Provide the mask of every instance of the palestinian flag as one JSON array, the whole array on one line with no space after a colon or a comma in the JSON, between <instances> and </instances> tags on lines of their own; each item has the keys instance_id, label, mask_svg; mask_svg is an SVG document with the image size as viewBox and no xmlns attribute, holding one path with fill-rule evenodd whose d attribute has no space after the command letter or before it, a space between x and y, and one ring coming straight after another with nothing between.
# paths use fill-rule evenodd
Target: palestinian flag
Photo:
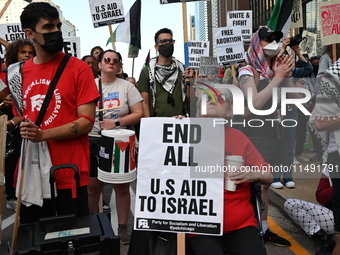
<instances>
[{"instance_id":1,"label":"palestinian flag","mask_svg":"<svg viewBox=\"0 0 340 255\"><path fill-rule=\"evenodd\" d=\"M294 0L276 0L276 1L275 5L271 14L271 16L267 24L267 27L275 31L277 30L282 31L283 35L283 40L288 34L288 30L290 29L291 17L291 16L293 5Z\"/></svg>"},{"instance_id":2,"label":"palestinian flag","mask_svg":"<svg viewBox=\"0 0 340 255\"><path fill-rule=\"evenodd\" d=\"M144 67L148 66L149 65L150 57L150 49L145 60Z\"/></svg>"},{"instance_id":3,"label":"palestinian flag","mask_svg":"<svg viewBox=\"0 0 340 255\"><path fill-rule=\"evenodd\" d=\"M140 49L141 49L141 34L140 30L141 8L141 0L136 0L125 17L125 22L120 23L115 30L113 34L114 40L116 42L124 42L134 46ZM111 41L111 36L107 41L106 45L108 45Z\"/></svg>"}]
</instances>

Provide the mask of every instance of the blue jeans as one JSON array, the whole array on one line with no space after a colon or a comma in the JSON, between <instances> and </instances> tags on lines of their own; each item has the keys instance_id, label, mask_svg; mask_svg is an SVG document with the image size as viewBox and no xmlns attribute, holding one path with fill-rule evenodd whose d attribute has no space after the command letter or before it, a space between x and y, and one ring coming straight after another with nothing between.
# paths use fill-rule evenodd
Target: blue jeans
<instances>
[{"instance_id":1,"label":"blue jeans","mask_svg":"<svg viewBox=\"0 0 340 255\"><path fill-rule=\"evenodd\" d=\"M297 109L295 108L291 108L291 110L288 110L285 119L291 119L297 121L295 122L291 121L287 121L286 120L285 125L289 127L284 127L285 138L284 153L283 163L282 168L279 168L283 171L275 171L273 174L273 182L278 182L280 181L280 177L283 176L283 182L287 183L285 182L293 181L292 174L292 168L294 159L295 149L296 134L297 127L291 127L297 123L298 117Z\"/></svg>"}]
</instances>

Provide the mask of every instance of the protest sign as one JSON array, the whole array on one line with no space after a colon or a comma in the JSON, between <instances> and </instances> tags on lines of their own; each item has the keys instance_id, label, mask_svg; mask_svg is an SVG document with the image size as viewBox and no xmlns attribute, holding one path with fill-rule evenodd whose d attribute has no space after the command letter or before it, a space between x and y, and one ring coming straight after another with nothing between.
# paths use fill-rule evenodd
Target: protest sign
<instances>
[{"instance_id":1,"label":"protest sign","mask_svg":"<svg viewBox=\"0 0 340 255\"><path fill-rule=\"evenodd\" d=\"M303 13L302 4L302 0L294 0L293 5L291 16L291 23L290 28L298 28L303 27Z\"/></svg>"},{"instance_id":2,"label":"protest sign","mask_svg":"<svg viewBox=\"0 0 340 255\"><path fill-rule=\"evenodd\" d=\"M186 67L190 67L194 69L198 69L199 67L200 61L200 57L203 56L209 56L210 42L208 41L189 41L184 44L185 54L185 65Z\"/></svg>"},{"instance_id":3,"label":"protest sign","mask_svg":"<svg viewBox=\"0 0 340 255\"><path fill-rule=\"evenodd\" d=\"M234 26L241 26L241 31L244 43L245 42L249 42L251 41L252 33L252 13L251 9L246 11L228 11L227 14L227 26L231 27Z\"/></svg>"},{"instance_id":4,"label":"protest sign","mask_svg":"<svg viewBox=\"0 0 340 255\"><path fill-rule=\"evenodd\" d=\"M217 167L224 167L224 125L213 126L213 118L192 118L178 119L157 117L159 118L143 118L141 124L139 156L134 225L134 229L141 230L154 230L181 233L191 233L215 235L221 235L223 230L223 171L218 172ZM216 170L207 172L207 167Z\"/></svg>"},{"instance_id":5,"label":"protest sign","mask_svg":"<svg viewBox=\"0 0 340 255\"><path fill-rule=\"evenodd\" d=\"M332 44L339 43L340 39L340 1L329 1L325 2L320 2L319 5L320 10L321 32L321 44L324 45L328 45Z\"/></svg>"},{"instance_id":6,"label":"protest sign","mask_svg":"<svg viewBox=\"0 0 340 255\"><path fill-rule=\"evenodd\" d=\"M8 24L0 24L0 37L6 41L10 43L15 41L19 39L27 39L27 37L24 32L22 28L21 23L12 23ZM2 45L1 44L0 51L0 57L3 58L4 58L5 51L5 47Z\"/></svg>"},{"instance_id":7,"label":"protest sign","mask_svg":"<svg viewBox=\"0 0 340 255\"><path fill-rule=\"evenodd\" d=\"M65 37L64 40L64 46L62 51L69 55L70 55L74 57L81 58L80 51L80 37Z\"/></svg>"},{"instance_id":8,"label":"protest sign","mask_svg":"<svg viewBox=\"0 0 340 255\"><path fill-rule=\"evenodd\" d=\"M19 39L27 39L27 37L24 32L22 28L21 23L11 23L9 24L0 24L0 37L4 39L6 41L10 43L11 43ZM63 52L72 56L80 58L80 38L78 37L65 37L64 40L64 45ZM1 44L0 51L0 57L4 59L5 51L5 47Z\"/></svg>"},{"instance_id":9,"label":"protest sign","mask_svg":"<svg viewBox=\"0 0 340 255\"><path fill-rule=\"evenodd\" d=\"M92 21L95 28L99 27L118 23L123 22L125 21L125 17L124 12L122 0L89 0L89 3Z\"/></svg>"},{"instance_id":10,"label":"protest sign","mask_svg":"<svg viewBox=\"0 0 340 255\"><path fill-rule=\"evenodd\" d=\"M199 0L160 0L160 4L164 4L177 3L189 2L202 1L203 0ZM204 0L203 1L207 1L209 0Z\"/></svg>"},{"instance_id":11,"label":"protest sign","mask_svg":"<svg viewBox=\"0 0 340 255\"><path fill-rule=\"evenodd\" d=\"M245 62L244 46L241 31L241 27L237 26L233 27L227 26L229 27L214 28L214 43L218 61L219 64L228 65L232 65Z\"/></svg>"},{"instance_id":12,"label":"protest sign","mask_svg":"<svg viewBox=\"0 0 340 255\"><path fill-rule=\"evenodd\" d=\"M302 34L302 42L300 43L301 53L303 54L307 54L311 57L317 55L316 48L316 46L317 34L312 33L305 30L304 30Z\"/></svg>"},{"instance_id":13,"label":"protest sign","mask_svg":"<svg viewBox=\"0 0 340 255\"><path fill-rule=\"evenodd\" d=\"M220 73L220 68L218 65L217 58L215 57L201 57L200 60L199 75L202 76L218 76Z\"/></svg>"}]
</instances>

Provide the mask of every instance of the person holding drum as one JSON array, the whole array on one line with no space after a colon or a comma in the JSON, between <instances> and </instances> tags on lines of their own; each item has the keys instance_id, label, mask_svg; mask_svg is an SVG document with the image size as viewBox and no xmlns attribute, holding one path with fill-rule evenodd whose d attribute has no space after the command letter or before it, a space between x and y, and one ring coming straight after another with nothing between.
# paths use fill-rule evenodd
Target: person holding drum
<instances>
[{"instance_id":1,"label":"person holding drum","mask_svg":"<svg viewBox=\"0 0 340 255\"><path fill-rule=\"evenodd\" d=\"M116 196L116 203L118 219L118 233L122 244L129 244L130 239L130 235L127 230L127 225L130 207L130 194L129 190L130 182L136 178L136 171L131 173L135 176L121 174L119 177L108 174L103 177L97 177L100 170L99 159L99 150L101 141L105 140L107 136L101 136L101 132L110 132L114 133L114 129L118 132L129 131L124 129L139 122L143 115L142 97L139 92L133 84L116 76L122 65L122 58L119 52L111 50L106 50L99 55L98 62L98 66L101 71L101 78L95 80L101 95L101 99L97 108L97 114L94 126L90 134L90 161L91 165L90 180L88 187L89 211L93 213L97 212L100 195L103 189L103 182L112 183Z\"/></svg>"}]
</instances>

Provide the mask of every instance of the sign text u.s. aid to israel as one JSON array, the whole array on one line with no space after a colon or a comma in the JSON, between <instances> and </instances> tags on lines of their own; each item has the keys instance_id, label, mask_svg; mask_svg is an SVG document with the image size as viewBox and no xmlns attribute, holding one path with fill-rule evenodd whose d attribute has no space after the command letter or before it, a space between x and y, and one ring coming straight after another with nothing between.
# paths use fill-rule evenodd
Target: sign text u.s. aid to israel
<instances>
[{"instance_id":1,"label":"sign text u.s. aid to israel","mask_svg":"<svg viewBox=\"0 0 340 255\"><path fill-rule=\"evenodd\" d=\"M223 172L212 173L203 170L210 166L224 166L224 126L213 127L213 119L207 118L188 118L184 119L164 118L143 118L141 125L136 198L134 229L143 230L149 230L217 235L221 235L223 230Z\"/></svg>"}]
</instances>

